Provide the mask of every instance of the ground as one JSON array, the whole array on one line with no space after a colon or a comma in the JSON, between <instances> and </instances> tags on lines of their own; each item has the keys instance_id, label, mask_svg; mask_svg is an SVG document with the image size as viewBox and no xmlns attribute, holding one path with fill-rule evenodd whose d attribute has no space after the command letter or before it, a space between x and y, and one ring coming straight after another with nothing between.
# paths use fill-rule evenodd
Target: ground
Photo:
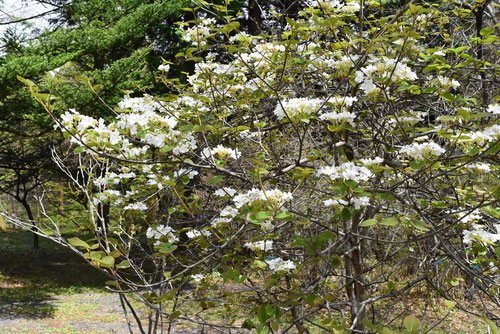
<instances>
[{"instance_id":1,"label":"ground","mask_svg":"<svg viewBox=\"0 0 500 334\"><path fill-rule=\"evenodd\" d=\"M68 250L44 239L41 240L41 250L36 253L31 252L32 235L28 232L11 231L0 231L0 333L19 334L125 334L129 333L120 305L118 296L106 290L105 284L106 278L95 269L82 263L82 260ZM439 306L438 313L448 313L447 319L430 332L434 334L455 333L466 334L487 333L485 323L479 318L475 318L457 309L449 310L438 301L433 307ZM383 314L386 309L389 318L398 310L404 312L409 310L420 318L422 313L414 307L420 305L418 296L409 295L406 300L400 300L393 304L380 305L379 309ZM174 329L175 334L212 333L179 326ZM215 314L210 315L216 322L220 315Z\"/></svg>"},{"instance_id":2,"label":"ground","mask_svg":"<svg viewBox=\"0 0 500 334\"><path fill-rule=\"evenodd\" d=\"M19 231L0 232L0 333L49 333L74 334L128 333L119 301L118 296L106 291L105 286L105 277L90 266L81 266L82 260L65 249L45 240L41 240L41 250L35 254L30 250L31 234Z\"/></svg>"}]
</instances>

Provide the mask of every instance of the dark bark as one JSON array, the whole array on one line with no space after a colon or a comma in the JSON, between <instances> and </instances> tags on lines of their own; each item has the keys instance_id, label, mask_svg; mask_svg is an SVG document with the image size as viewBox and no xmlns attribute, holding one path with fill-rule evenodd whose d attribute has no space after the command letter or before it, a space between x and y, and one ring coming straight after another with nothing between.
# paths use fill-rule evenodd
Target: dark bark
<instances>
[{"instance_id":1,"label":"dark bark","mask_svg":"<svg viewBox=\"0 0 500 334\"><path fill-rule=\"evenodd\" d=\"M250 35L259 35L262 31L262 12L259 4L257 0L249 0L248 7L248 31Z\"/></svg>"},{"instance_id":2,"label":"dark bark","mask_svg":"<svg viewBox=\"0 0 500 334\"><path fill-rule=\"evenodd\" d=\"M33 233L33 250L37 251L40 247L39 246L39 235L36 233L37 229L36 224L32 210L30 204L26 201L28 200L21 200L20 202L23 206L25 210L32 227L31 229Z\"/></svg>"}]
</instances>

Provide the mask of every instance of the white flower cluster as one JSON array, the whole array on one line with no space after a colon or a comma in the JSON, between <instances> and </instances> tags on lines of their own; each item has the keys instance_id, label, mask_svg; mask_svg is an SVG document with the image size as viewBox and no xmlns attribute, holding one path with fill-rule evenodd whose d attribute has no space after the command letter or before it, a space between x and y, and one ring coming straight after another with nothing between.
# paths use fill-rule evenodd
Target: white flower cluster
<instances>
[{"instance_id":1,"label":"white flower cluster","mask_svg":"<svg viewBox=\"0 0 500 334\"><path fill-rule=\"evenodd\" d=\"M122 200L122 195L119 191L110 189L106 189L105 191L99 192L95 194L94 195L92 199L92 203L97 206L99 204L103 203L107 203L120 204Z\"/></svg>"},{"instance_id":2,"label":"white flower cluster","mask_svg":"<svg viewBox=\"0 0 500 334\"><path fill-rule=\"evenodd\" d=\"M224 197L224 196L229 195L233 197L233 205L228 205L221 210L218 217L214 218L211 222L211 227L216 227L220 224L228 223L239 214L239 209L240 209L247 205L251 205L256 203L269 204L276 210L280 209L285 203L291 201L293 198L291 192L284 192L278 189L264 190L253 188L246 192L235 195L236 191L230 187L216 190L216 196ZM265 231L271 231L275 228L271 221L266 221L261 224L261 228Z\"/></svg>"},{"instance_id":3,"label":"white flower cluster","mask_svg":"<svg viewBox=\"0 0 500 334\"><path fill-rule=\"evenodd\" d=\"M407 123L413 125L416 123L423 121L425 116L427 116L427 112L412 111L408 113L410 114L404 115L402 116L397 119L392 117L389 121L389 123L393 124L397 124L399 122L397 121Z\"/></svg>"},{"instance_id":4,"label":"white flower cluster","mask_svg":"<svg viewBox=\"0 0 500 334\"><path fill-rule=\"evenodd\" d=\"M456 89L456 88L460 87L460 83L457 80L442 76L438 75L434 81L435 84L441 88L446 90L452 88Z\"/></svg>"},{"instance_id":5,"label":"white flower cluster","mask_svg":"<svg viewBox=\"0 0 500 334\"><path fill-rule=\"evenodd\" d=\"M364 158L359 160L362 164L367 165L378 165L382 163L383 163L384 159L380 157L376 157L372 159L370 158Z\"/></svg>"},{"instance_id":6,"label":"white flower cluster","mask_svg":"<svg viewBox=\"0 0 500 334\"><path fill-rule=\"evenodd\" d=\"M188 42L189 42L194 46L198 46L198 45L202 46L206 45L206 41L203 39L210 34L210 27L216 23L215 19L211 18L206 18L201 20L197 24L192 27L185 29L183 39Z\"/></svg>"},{"instance_id":7,"label":"white flower cluster","mask_svg":"<svg viewBox=\"0 0 500 334\"><path fill-rule=\"evenodd\" d=\"M273 207L278 208L287 202L291 201L293 197L290 192L284 192L278 189L265 190L265 191L260 189L254 188L243 194L239 194L234 197L233 200L235 207L239 209L246 205L250 205L256 202L266 202L272 205Z\"/></svg>"},{"instance_id":8,"label":"white flower cluster","mask_svg":"<svg viewBox=\"0 0 500 334\"><path fill-rule=\"evenodd\" d=\"M327 104L332 106L334 109L334 111L328 112L322 114L318 117L320 120L324 120L332 122L332 123L345 122L349 123L352 126L354 126L354 119L356 118L356 114L347 111L346 109L351 106L357 101L357 97L343 96L334 96L327 101Z\"/></svg>"},{"instance_id":9,"label":"white flower cluster","mask_svg":"<svg viewBox=\"0 0 500 334\"><path fill-rule=\"evenodd\" d=\"M162 103L153 97L147 94L143 96L131 98L130 96L125 96L123 100L118 103L118 107L123 110L128 109L135 112L140 113L153 113L158 110L161 110L163 107Z\"/></svg>"},{"instance_id":10,"label":"white flower cluster","mask_svg":"<svg viewBox=\"0 0 500 334\"><path fill-rule=\"evenodd\" d=\"M127 210L133 210L144 211L148 210L148 206L144 203L143 202L139 202L137 203L131 203L127 205L122 209Z\"/></svg>"},{"instance_id":11,"label":"white flower cluster","mask_svg":"<svg viewBox=\"0 0 500 334\"><path fill-rule=\"evenodd\" d=\"M333 96L335 97L331 97L328 101L329 104L332 104L337 107L351 107L354 103L354 102L358 101L357 97L345 96Z\"/></svg>"},{"instance_id":12,"label":"white flower cluster","mask_svg":"<svg viewBox=\"0 0 500 334\"><path fill-rule=\"evenodd\" d=\"M346 122L353 126L355 125L354 120L356 118L356 114L355 114L351 112L344 111L342 112L329 112L321 114L318 118L322 120L330 121L334 123L341 122Z\"/></svg>"},{"instance_id":13,"label":"white flower cluster","mask_svg":"<svg viewBox=\"0 0 500 334\"><path fill-rule=\"evenodd\" d=\"M215 196L220 197L225 197L227 196L232 197L238 192L234 189L229 187L224 187L220 189L217 189L214 193Z\"/></svg>"},{"instance_id":14,"label":"white flower cluster","mask_svg":"<svg viewBox=\"0 0 500 334\"><path fill-rule=\"evenodd\" d=\"M169 72L170 68L170 65L168 64L162 64L158 66L158 70L164 73L165 73Z\"/></svg>"},{"instance_id":15,"label":"white flower cluster","mask_svg":"<svg viewBox=\"0 0 500 334\"><path fill-rule=\"evenodd\" d=\"M467 167L481 173L489 173L491 170L491 165L487 164L488 163L476 162L478 163L469 164Z\"/></svg>"},{"instance_id":16,"label":"white flower cluster","mask_svg":"<svg viewBox=\"0 0 500 334\"><path fill-rule=\"evenodd\" d=\"M202 157L206 159L213 159L216 154L219 158L224 160L230 158L236 160L240 157L240 153L237 149L233 149L220 145L215 146L217 147L211 148L204 148L201 153Z\"/></svg>"},{"instance_id":17,"label":"white flower cluster","mask_svg":"<svg viewBox=\"0 0 500 334\"><path fill-rule=\"evenodd\" d=\"M191 280L192 278L195 283L200 283L205 279L205 275L201 274L194 274L192 275L191 276Z\"/></svg>"},{"instance_id":18,"label":"white flower cluster","mask_svg":"<svg viewBox=\"0 0 500 334\"><path fill-rule=\"evenodd\" d=\"M487 128L482 131L477 131L466 134L467 139L461 139L461 141L477 143L477 144L482 145L488 142L493 142L497 140L500 135L500 124L496 124L492 126Z\"/></svg>"},{"instance_id":19,"label":"white flower cluster","mask_svg":"<svg viewBox=\"0 0 500 334\"><path fill-rule=\"evenodd\" d=\"M323 175L328 177L332 181L340 179L343 180L352 180L358 182L367 181L375 175L367 168L362 166L358 166L352 162L347 162L337 166L328 166L318 169L317 173L318 177Z\"/></svg>"},{"instance_id":20,"label":"white flower cluster","mask_svg":"<svg viewBox=\"0 0 500 334\"><path fill-rule=\"evenodd\" d=\"M494 244L500 241L500 224L495 224L494 227L497 233L488 232L483 225L474 224L472 227L472 230L465 230L463 240L464 244L468 245L472 244L472 242L477 240L484 243Z\"/></svg>"},{"instance_id":21,"label":"white flower cluster","mask_svg":"<svg viewBox=\"0 0 500 334\"><path fill-rule=\"evenodd\" d=\"M283 260L283 259L278 257L278 258L269 259L264 261L269 265L269 269L275 272L285 272L293 270L297 267L296 266L292 261L288 260Z\"/></svg>"},{"instance_id":22,"label":"white flower cluster","mask_svg":"<svg viewBox=\"0 0 500 334\"><path fill-rule=\"evenodd\" d=\"M286 117L287 117L293 120L296 120L301 117L306 117L315 114L319 112L324 103L324 100L315 98L292 98L283 100L275 107L274 113L279 120L281 120Z\"/></svg>"},{"instance_id":23,"label":"white flower cluster","mask_svg":"<svg viewBox=\"0 0 500 334\"><path fill-rule=\"evenodd\" d=\"M318 7L324 10L331 9L337 12L340 12L348 14L352 14L358 12L360 9L360 5L358 1L354 0L348 0L344 2L337 0L320 0L318 1L309 1L310 6L314 7Z\"/></svg>"},{"instance_id":24,"label":"white flower cluster","mask_svg":"<svg viewBox=\"0 0 500 334\"><path fill-rule=\"evenodd\" d=\"M208 237L212 235L211 231L205 230L192 229L186 233L186 236L191 239L203 236L206 237Z\"/></svg>"},{"instance_id":25,"label":"white flower cluster","mask_svg":"<svg viewBox=\"0 0 500 334\"><path fill-rule=\"evenodd\" d=\"M194 136L190 133L184 133L174 129L177 125L177 115L165 112L171 109L178 109L179 104L176 100L170 105L161 103L150 96L146 95L142 97L131 98L127 96L119 103L120 111L114 121L108 124L102 119L96 119L80 114L76 110L71 110L62 115L59 127L64 131L68 131L72 136L72 142L82 145L90 146L92 150L109 152L116 151L117 158L134 159L146 153L150 147L162 148L169 143L173 146L172 151L173 155L181 155L197 148Z\"/></svg>"},{"instance_id":26,"label":"white flower cluster","mask_svg":"<svg viewBox=\"0 0 500 334\"><path fill-rule=\"evenodd\" d=\"M169 243L173 243L179 241L178 237L173 233L177 232L174 229L167 225L160 225L156 227L149 227L146 232L146 237L149 239L156 239L155 245L159 245L160 243L160 239L164 237L166 237L166 238Z\"/></svg>"},{"instance_id":27,"label":"white flower cluster","mask_svg":"<svg viewBox=\"0 0 500 334\"><path fill-rule=\"evenodd\" d=\"M494 115L500 115L500 104L496 103L498 104L492 104L488 106L487 111L488 112L493 114Z\"/></svg>"},{"instance_id":28,"label":"white flower cluster","mask_svg":"<svg viewBox=\"0 0 500 334\"><path fill-rule=\"evenodd\" d=\"M480 220L482 217L482 215L478 209L476 209L471 212L464 212L466 213L460 212L462 213L457 214L457 218L461 224L467 224Z\"/></svg>"},{"instance_id":29,"label":"white flower cluster","mask_svg":"<svg viewBox=\"0 0 500 334\"><path fill-rule=\"evenodd\" d=\"M186 175L189 179L193 179L197 174L198 176L198 171L192 169L188 169L182 168L177 171L174 172L174 177L179 178L180 178Z\"/></svg>"},{"instance_id":30,"label":"white flower cluster","mask_svg":"<svg viewBox=\"0 0 500 334\"><path fill-rule=\"evenodd\" d=\"M78 133L83 132L89 128L94 127L98 124L97 120L91 117L85 115L79 114L75 109L71 109L62 115L60 121L53 127L56 129L61 127L63 131L66 130L76 129Z\"/></svg>"},{"instance_id":31,"label":"white flower cluster","mask_svg":"<svg viewBox=\"0 0 500 334\"><path fill-rule=\"evenodd\" d=\"M136 177L136 173L132 172L128 171L130 172L118 173L112 172L108 172L103 176L99 177L94 180L94 184L97 186L101 186L102 187L108 185L117 185L119 184L121 180L130 179L132 179Z\"/></svg>"},{"instance_id":32,"label":"white flower cluster","mask_svg":"<svg viewBox=\"0 0 500 334\"><path fill-rule=\"evenodd\" d=\"M422 160L426 158L432 158L440 156L446 152L443 148L436 143L432 142L427 142L425 143L413 143L409 145L402 146L402 147L398 153L406 155L416 160Z\"/></svg>"},{"instance_id":33,"label":"white flower cluster","mask_svg":"<svg viewBox=\"0 0 500 334\"><path fill-rule=\"evenodd\" d=\"M370 198L365 196L361 196L363 197L355 197L350 200L350 202L345 201L347 200L339 199L328 199L324 201L323 202L324 206L328 207L337 206L346 206L350 204L356 209L361 209L361 208L369 205L370 203Z\"/></svg>"},{"instance_id":34,"label":"white flower cluster","mask_svg":"<svg viewBox=\"0 0 500 334\"><path fill-rule=\"evenodd\" d=\"M377 58L373 57L367 61L369 64L356 72L355 81L360 84L360 88L368 95L373 93L378 92L379 88L374 84L373 79L376 77L385 78L389 78L393 81L412 81L418 79L417 75L409 66L404 63L405 60L400 60L384 57L379 57Z\"/></svg>"},{"instance_id":35,"label":"white flower cluster","mask_svg":"<svg viewBox=\"0 0 500 334\"><path fill-rule=\"evenodd\" d=\"M273 249L273 241L271 240L262 240L260 241L252 242L248 242L244 244L245 247L251 250L256 251L268 251Z\"/></svg>"}]
</instances>

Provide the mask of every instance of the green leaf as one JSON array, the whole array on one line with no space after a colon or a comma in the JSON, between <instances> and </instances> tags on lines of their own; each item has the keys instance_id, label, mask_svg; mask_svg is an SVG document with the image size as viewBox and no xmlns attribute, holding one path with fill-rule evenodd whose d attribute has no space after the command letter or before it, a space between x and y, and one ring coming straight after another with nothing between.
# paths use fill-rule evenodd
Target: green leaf
<instances>
[{"instance_id":1,"label":"green leaf","mask_svg":"<svg viewBox=\"0 0 500 334\"><path fill-rule=\"evenodd\" d=\"M420 322L415 316L411 315L404 318L403 323L404 327L411 333L418 333L418 330L420 326Z\"/></svg>"},{"instance_id":2,"label":"green leaf","mask_svg":"<svg viewBox=\"0 0 500 334\"><path fill-rule=\"evenodd\" d=\"M489 332L492 334L500 334L500 330L499 329L493 321L487 318L484 318L484 320L486 323L489 329Z\"/></svg>"},{"instance_id":3,"label":"green leaf","mask_svg":"<svg viewBox=\"0 0 500 334\"><path fill-rule=\"evenodd\" d=\"M90 248L89 244L82 240L77 237L73 237L68 239L69 244L75 247L79 248L90 249Z\"/></svg>"},{"instance_id":4,"label":"green leaf","mask_svg":"<svg viewBox=\"0 0 500 334\"><path fill-rule=\"evenodd\" d=\"M496 27L487 27L480 30L480 35L484 37L491 35L494 32L495 28Z\"/></svg>"},{"instance_id":5,"label":"green leaf","mask_svg":"<svg viewBox=\"0 0 500 334\"><path fill-rule=\"evenodd\" d=\"M86 148L85 146L79 146L77 147L73 150L74 154L80 154L84 152L85 152Z\"/></svg>"},{"instance_id":6,"label":"green leaf","mask_svg":"<svg viewBox=\"0 0 500 334\"><path fill-rule=\"evenodd\" d=\"M265 305L261 305L258 310L258 319L261 324L266 324L266 323L268 319L268 314Z\"/></svg>"},{"instance_id":7,"label":"green leaf","mask_svg":"<svg viewBox=\"0 0 500 334\"><path fill-rule=\"evenodd\" d=\"M430 225L422 221L418 220L412 220L411 223L412 226L418 230L424 232L428 231L430 229Z\"/></svg>"},{"instance_id":8,"label":"green leaf","mask_svg":"<svg viewBox=\"0 0 500 334\"><path fill-rule=\"evenodd\" d=\"M377 224L378 221L375 219L367 219L369 220L365 220L358 225L361 227L366 227L371 226Z\"/></svg>"},{"instance_id":9,"label":"green leaf","mask_svg":"<svg viewBox=\"0 0 500 334\"><path fill-rule=\"evenodd\" d=\"M333 256L331 260L331 263L334 268L340 268L340 267L342 263L341 258L337 256Z\"/></svg>"},{"instance_id":10,"label":"green leaf","mask_svg":"<svg viewBox=\"0 0 500 334\"><path fill-rule=\"evenodd\" d=\"M218 175L210 178L207 182L207 183L209 186L213 186L223 181L224 177L220 175Z\"/></svg>"},{"instance_id":11,"label":"green leaf","mask_svg":"<svg viewBox=\"0 0 500 334\"><path fill-rule=\"evenodd\" d=\"M255 219L258 221L264 221L269 219L272 218L272 212L268 211L260 211L255 214Z\"/></svg>"},{"instance_id":12,"label":"green leaf","mask_svg":"<svg viewBox=\"0 0 500 334\"><path fill-rule=\"evenodd\" d=\"M229 269L222 273L222 278L226 281L233 281L239 283L243 282L245 279L246 278L242 275L241 274L239 270L235 269Z\"/></svg>"},{"instance_id":13,"label":"green leaf","mask_svg":"<svg viewBox=\"0 0 500 334\"><path fill-rule=\"evenodd\" d=\"M350 219L352 215L351 211L346 207L341 211L341 218L346 221Z\"/></svg>"},{"instance_id":14,"label":"green leaf","mask_svg":"<svg viewBox=\"0 0 500 334\"><path fill-rule=\"evenodd\" d=\"M182 314L181 311L178 310L173 312L168 316L168 320L173 320L177 318Z\"/></svg>"},{"instance_id":15,"label":"green leaf","mask_svg":"<svg viewBox=\"0 0 500 334\"><path fill-rule=\"evenodd\" d=\"M244 329L250 330L254 328L255 328L255 324L252 319L245 319L244 322L243 322L241 327Z\"/></svg>"},{"instance_id":16,"label":"green leaf","mask_svg":"<svg viewBox=\"0 0 500 334\"><path fill-rule=\"evenodd\" d=\"M290 212L286 211L281 211L277 213L275 217L277 219L287 219L293 216L292 215Z\"/></svg>"},{"instance_id":17,"label":"green leaf","mask_svg":"<svg viewBox=\"0 0 500 334\"><path fill-rule=\"evenodd\" d=\"M380 224L386 226L395 226L399 223L397 219L393 217L388 217L381 220Z\"/></svg>"},{"instance_id":18,"label":"green leaf","mask_svg":"<svg viewBox=\"0 0 500 334\"><path fill-rule=\"evenodd\" d=\"M163 254L169 254L176 250L178 247L177 245L170 243L163 243L158 246L158 251Z\"/></svg>"},{"instance_id":19,"label":"green leaf","mask_svg":"<svg viewBox=\"0 0 500 334\"><path fill-rule=\"evenodd\" d=\"M115 262L115 259L111 256L106 256L98 260L99 265L104 268L112 268Z\"/></svg>"},{"instance_id":20,"label":"green leaf","mask_svg":"<svg viewBox=\"0 0 500 334\"><path fill-rule=\"evenodd\" d=\"M128 260L124 260L122 261L118 264L116 266L117 269L125 269L130 268L130 264Z\"/></svg>"}]
</instances>

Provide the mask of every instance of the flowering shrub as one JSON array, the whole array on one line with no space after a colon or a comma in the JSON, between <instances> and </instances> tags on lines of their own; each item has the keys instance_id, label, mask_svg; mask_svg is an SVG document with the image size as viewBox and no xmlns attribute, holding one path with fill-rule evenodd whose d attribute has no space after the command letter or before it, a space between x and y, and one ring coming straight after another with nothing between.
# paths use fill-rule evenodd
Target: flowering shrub
<instances>
[{"instance_id":1,"label":"flowering shrub","mask_svg":"<svg viewBox=\"0 0 500 334\"><path fill-rule=\"evenodd\" d=\"M499 229L497 157L499 146L498 104L488 88L486 76L495 66L484 58L497 40L486 27L471 42L450 37L450 20L465 20L461 7L445 1L415 5L411 3L396 10L380 1L334 1L310 1L295 17L281 18L278 10L267 17L281 24L280 32L251 36L239 30L238 20L230 15L208 18L201 7L196 20L183 25L184 40L191 45L181 57L197 64L185 83L169 76L169 66L160 67L158 77L176 93L168 96L127 97L117 106L115 120L95 119L72 110L62 115L57 125L75 146L84 178L75 178L58 155L56 160L89 199L90 222L98 241L68 240L92 264L107 271L115 281L113 290L134 292L162 322L191 321L211 326L255 328L258 333L297 331L305 334L312 326L327 331L360 333L367 330L388 332L382 317L367 319L364 313L383 299L398 298L417 288L429 294L437 286L440 296L451 299L457 277L464 278L498 305L498 255ZM195 300L203 311L213 308L223 309L227 324L213 323L203 318L188 318L176 306ZM437 259L452 269L445 275L434 271Z\"/></svg>"}]
</instances>

